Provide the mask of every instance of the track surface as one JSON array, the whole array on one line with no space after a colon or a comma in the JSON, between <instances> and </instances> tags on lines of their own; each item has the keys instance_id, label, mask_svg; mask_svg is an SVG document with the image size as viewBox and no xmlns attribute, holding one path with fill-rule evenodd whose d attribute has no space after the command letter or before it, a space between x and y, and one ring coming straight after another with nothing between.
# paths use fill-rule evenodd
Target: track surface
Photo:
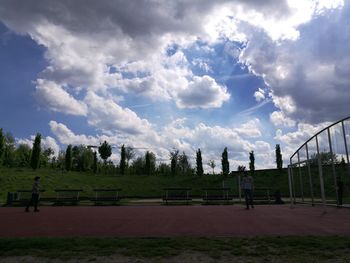
<instances>
[{"instance_id":1,"label":"track surface","mask_svg":"<svg viewBox=\"0 0 350 263\"><path fill-rule=\"evenodd\" d=\"M246 210L241 206L236 205L230 206L211 206L132 206L102 207L42 207L39 213L25 213L23 208L0 208L0 237L34 237L43 236L58 237L91 236L99 237L108 236L139 237L194 236L255 236L278 235L350 235L350 209L327 208L326 214L322 207L298 206L291 209L288 205L278 206L258 206L254 209Z\"/></svg>"}]
</instances>

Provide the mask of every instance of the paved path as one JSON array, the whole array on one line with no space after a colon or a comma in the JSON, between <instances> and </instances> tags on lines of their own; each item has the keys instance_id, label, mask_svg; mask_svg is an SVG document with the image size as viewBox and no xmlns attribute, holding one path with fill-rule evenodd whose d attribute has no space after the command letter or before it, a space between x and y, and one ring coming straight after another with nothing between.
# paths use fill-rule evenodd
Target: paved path
<instances>
[{"instance_id":1,"label":"paved path","mask_svg":"<svg viewBox=\"0 0 350 263\"><path fill-rule=\"evenodd\" d=\"M244 210L242 206L235 205L231 206L211 206L136 206L96 207L41 207L40 213L25 213L23 208L0 208L0 237L63 236L113 236L136 237L195 236L251 236L274 235L350 235L350 209L327 208L327 213L323 213L322 207L298 206L292 209L288 206L258 206L254 209Z\"/></svg>"}]
</instances>

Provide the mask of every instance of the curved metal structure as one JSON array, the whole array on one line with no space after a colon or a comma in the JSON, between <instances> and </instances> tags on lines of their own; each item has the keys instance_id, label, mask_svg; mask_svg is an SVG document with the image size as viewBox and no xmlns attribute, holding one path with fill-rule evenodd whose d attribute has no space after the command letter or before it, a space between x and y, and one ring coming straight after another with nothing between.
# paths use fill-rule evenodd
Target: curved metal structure
<instances>
[{"instance_id":1,"label":"curved metal structure","mask_svg":"<svg viewBox=\"0 0 350 263\"><path fill-rule=\"evenodd\" d=\"M314 135L302 144L290 158L290 163L288 166L289 187L291 204L304 203L314 205L318 204L327 205L332 205L346 207L350 207L350 164L349 160L350 136L350 116L334 123L323 129Z\"/></svg>"}]
</instances>

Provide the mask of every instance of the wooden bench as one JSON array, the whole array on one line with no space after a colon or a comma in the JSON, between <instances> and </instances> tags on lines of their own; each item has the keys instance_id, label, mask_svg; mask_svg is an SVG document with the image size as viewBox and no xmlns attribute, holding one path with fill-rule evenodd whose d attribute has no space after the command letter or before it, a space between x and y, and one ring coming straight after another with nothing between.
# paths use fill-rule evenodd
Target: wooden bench
<instances>
[{"instance_id":1,"label":"wooden bench","mask_svg":"<svg viewBox=\"0 0 350 263\"><path fill-rule=\"evenodd\" d=\"M80 189L55 189L56 195L55 205L56 204L64 204L62 203L78 204L79 202L80 191L81 192L84 190Z\"/></svg>"},{"instance_id":2,"label":"wooden bench","mask_svg":"<svg viewBox=\"0 0 350 263\"><path fill-rule=\"evenodd\" d=\"M271 188L263 187L257 187L255 188L254 189L254 193L253 197L254 201L267 201L269 204L271 201L271 197L270 192L271 194Z\"/></svg>"},{"instance_id":3,"label":"wooden bench","mask_svg":"<svg viewBox=\"0 0 350 263\"><path fill-rule=\"evenodd\" d=\"M26 190L18 189L20 190L16 190L16 192L8 193L7 201L7 205L27 205L30 200L32 196L32 190ZM43 189L39 190L39 192L40 193L46 192L44 191L46 190ZM40 200L40 194L39 196L39 202Z\"/></svg>"},{"instance_id":4,"label":"wooden bench","mask_svg":"<svg viewBox=\"0 0 350 263\"><path fill-rule=\"evenodd\" d=\"M163 201L165 201L167 205L168 203L168 201L180 201L178 202L186 201L186 205L187 204L193 199L190 196L190 191L193 189L189 188L178 188L174 187L172 188L164 188L165 194L164 198L163 196Z\"/></svg>"},{"instance_id":5,"label":"wooden bench","mask_svg":"<svg viewBox=\"0 0 350 263\"><path fill-rule=\"evenodd\" d=\"M120 197L119 192L123 189L103 189L99 188L97 189L93 189L95 193L95 195L92 199L91 197L91 201L95 202L95 205L99 203L108 202L112 202L116 203L116 202L120 201Z\"/></svg>"},{"instance_id":6,"label":"wooden bench","mask_svg":"<svg viewBox=\"0 0 350 263\"><path fill-rule=\"evenodd\" d=\"M206 188L202 189L204 192L204 194L202 198L205 203L207 203L210 201L224 201L228 202L232 200L233 200L233 196L230 196L229 194L230 188Z\"/></svg>"}]
</instances>

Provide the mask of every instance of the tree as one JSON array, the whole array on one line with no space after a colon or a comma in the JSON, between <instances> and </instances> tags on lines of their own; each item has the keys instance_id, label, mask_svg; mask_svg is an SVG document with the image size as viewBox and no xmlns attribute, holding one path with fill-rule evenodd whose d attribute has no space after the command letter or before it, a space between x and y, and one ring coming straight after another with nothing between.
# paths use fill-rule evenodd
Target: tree
<instances>
[{"instance_id":1,"label":"tree","mask_svg":"<svg viewBox=\"0 0 350 263\"><path fill-rule=\"evenodd\" d=\"M275 152L276 154L276 161L277 169L282 170L283 164L282 156L280 148L280 145L278 144L276 144Z\"/></svg>"},{"instance_id":2,"label":"tree","mask_svg":"<svg viewBox=\"0 0 350 263\"><path fill-rule=\"evenodd\" d=\"M94 155L94 154L91 148L89 148L84 145L77 145L72 148L72 168L70 169L77 171L90 171L93 169ZM107 163L105 161L104 165L106 166Z\"/></svg>"},{"instance_id":3,"label":"tree","mask_svg":"<svg viewBox=\"0 0 350 263\"><path fill-rule=\"evenodd\" d=\"M0 127L0 163L1 165L2 156L4 152L5 148L5 137L3 131L2 127L1 129Z\"/></svg>"},{"instance_id":4,"label":"tree","mask_svg":"<svg viewBox=\"0 0 350 263\"><path fill-rule=\"evenodd\" d=\"M197 176L203 176L204 173L202 161L201 151L199 148L198 151L196 153L196 172Z\"/></svg>"},{"instance_id":5,"label":"tree","mask_svg":"<svg viewBox=\"0 0 350 263\"><path fill-rule=\"evenodd\" d=\"M58 154L56 161L56 167L63 170L65 167L65 151L61 150Z\"/></svg>"},{"instance_id":6,"label":"tree","mask_svg":"<svg viewBox=\"0 0 350 263\"><path fill-rule=\"evenodd\" d=\"M342 156L340 163L342 168L346 167L346 163L344 157Z\"/></svg>"},{"instance_id":7,"label":"tree","mask_svg":"<svg viewBox=\"0 0 350 263\"><path fill-rule=\"evenodd\" d=\"M146 151L145 158L145 171L147 175L149 175L153 172L155 171L155 156L152 152L148 151Z\"/></svg>"},{"instance_id":8,"label":"tree","mask_svg":"<svg viewBox=\"0 0 350 263\"><path fill-rule=\"evenodd\" d=\"M240 172L244 172L246 169L246 167L242 165L240 165L237 167L237 171Z\"/></svg>"},{"instance_id":9,"label":"tree","mask_svg":"<svg viewBox=\"0 0 350 263\"><path fill-rule=\"evenodd\" d=\"M121 150L120 168L120 171L123 176L125 174L126 162L126 152L125 147L126 146L122 145Z\"/></svg>"},{"instance_id":10,"label":"tree","mask_svg":"<svg viewBox=\"0 0 350 263\"><path fill-rule=\"evenodd\" d=\"M179 150L178 150L174 148L173 151L171 151L169 155L170 155L171 167L171 173L173 176L176 175L178 163L178 158Z\"/></svg>"},{"instance_id":11,"label":"tree","mask_svg":"<svg viewBox=\"0 0 350 263\"><path fill-rule=\"evenodd\" d=\"M311 165L318 165L318 157L320 156L322 166L323 165L331 165L333 159L334 164L336 164L340 161L338 161L338 157L334 152L333 154L330 152L320 152L319 154L315 153L310 156L310 161Z\"/></svg>"},{"instance_id":12,"label":"tree","mask_svg":"<svg viewBox=\"0 0 350 263\"><path fill-rule=\"evenodd\" d=\"M180 170L183 175L187 175L191 173L192 171L190 163L189 163L187 155L186 155L184 151L182 154L178 156L178 162Z\"/></svg>"},{"instance_id":13,"label":"tree","mask_svg":"<svg viewBox=\"0 0 350 263\"><path fill-rule=\"evenodd\" d=\"M147 173L147 171L145 171L146 168L145 160L145 156L140 156L133 160L132 165L131 163L130 169L133 175L134 174L141 175L145 174L145 172Z\"/></svg>"},{"instance_id":14,"label":"tree","mask_svg":"<svg viewBox=\"0 0 350 263\"><path fill-rule=\"evenodd\" d=\"M15 166L18 167L29 167L30 163L31 155L31 148L26 144L19 144L16 150L15 151Z\"/></svg>"},{"instance_id":15,"label":"tree","mask_svg":"<svg viewBox=\"0 0 350 263\"><path fill-rule=\"evenodd\" d=\"M107 159L111 156L112 152L112 147L106 142L108 141L104 141L98 148L98 149L100 156L103 159L105 166L107 162Z\"/></svg>"},{"instance_id":16,"label":"tree","mask_svg":"<svg viewBox=\"0 0 350 263\"><path fill-rule=\"evenodd\" d=\"M227 147L225 147L223 152L222 155L222 161L221 159L222 165L222 170L223 176L228 176L229 172L229 165L228 156Z\"/></svg>"},{"instance_id":17,"label":"tree","mask_svg":"<svg viewBox=\"0 0 350 263\"><path fill-rule=\"evenodd\" d=\"M251 174L254 174L255 168L255 162L254 151L252 151L249 153L249 157L250 161L249 166Z\"/></svg>"},{"instance_id":18,"label":"tree","mask_svg":"<svg viewBox=\"0 0 350 263\"><path fill-rule=\"evenodd\" d=\"M129 167L129 161L133 159L135 155L134 149L132 147L128 146L125 149L125 150L126 166Z\"/></svg>"},{"instance_id":19,"label":"tree","mask_svg":"<svg viewBox=\"0 0 350 263\"><path fill-rule=\"evenodd\" d=\"M31 167L34 171L35 170L39 167L40 162L41 144L41 134L37 133L36 137L35 137L32 150L31 161Z\"/></svg>"},{"instance_id":20,"label":"tree","mask_svg":"<svg viewBox=\"0 0 350 263\"><path fill-rule=\"evenodd\" d=\"M93 169L94 174L98 173L97 172L97 160L98 162L97 157L97 153L95 150L94 154Z\"/></svg>"},{"instance_id":21,"label":"tree","mask_svg":"<svg viewBox=\"0 0 350 263\"><path fill-rule=\"evenodd\" d=\"M171 175L171 169L170 165L169 165L165 163L160 163L157 168L157 174L164 175Z\"/></svg>"},{"instance_id":22,"label":"tree","mask_svg":"<svg viewBox=\"0 0 350 263\"><path fill-rule=\"evenodd\" d=\"M40 164L42 167L46 167L50 161L51 159L51 157L54 153L53 148L52 150L49 146L49 148L45 149L42 153L40 157Z\"/></svg>"},{"instance_id":23,"label":"tree","mask_svg":"<svg viewBox=\"0 0 350 263\"><path fill-rule=\"evenodd\" d=\"M3 165L7 166L8 167L13 167L15 163L15 140L11 133L7 132L4 137L4 143L5 141L4 148L2 159Z\"/></svg>"},{"instance_id":24,"label":"tree","mask_svg":"<svg viewBox=\"0 0 350 263\"><path fill-rule=\"evenodd\" d=\"M214 170L216 166L215 161L213 160L209 160L208 165L212 168L213 176L215 174L214 171Z\"/></svg>"},{"instance_id":25,"label":"tree","mask_svg":"<svg viewBox=\"0 0 350 263\"><path fill-rule=\"evenodd\" d=\"M70 171L72 168L72 145L69 144L67 147L65 157L65 167L66 171Z\"/></svg>"}]
</instances>

